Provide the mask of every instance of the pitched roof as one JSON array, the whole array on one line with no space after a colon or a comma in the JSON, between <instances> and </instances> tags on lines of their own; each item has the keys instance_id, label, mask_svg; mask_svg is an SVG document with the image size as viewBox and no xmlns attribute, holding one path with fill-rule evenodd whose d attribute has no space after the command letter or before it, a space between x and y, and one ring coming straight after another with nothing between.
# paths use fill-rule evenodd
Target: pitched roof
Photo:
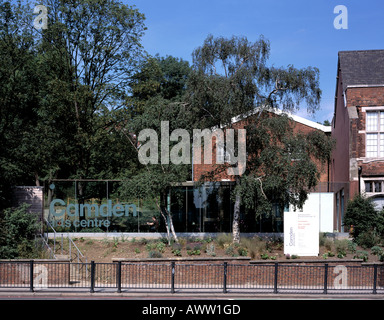
<instances>
[{"instance_id":1,"label":"pitched roof","mask_svg":"<svg viewBox=\"0 0 384 320\"><path fill-rule=\"evenodd\" d=\"M293 114L292 113L284 112L279 109L273 109L271 110L266 110L267 112L271 112L277 115L285 114L286 115L292 120L298 123L300 123L312 128L322 131L326 133L330 133L331 131L331 126L325 126L316 122L307 119ZM242 115L235 117L234 116L231 120L232 123L236 123L250 116L256 115L259 113L260 109L256 108L255 109L251 111L248 115Z\"/></svg>"},{"instance_id":2,"label":"pitched roof","mask_svg":"<svg viewBox=\"0 0 384 320\"><path fill-rule=\"evenodd\" d=\"M342 77L343 85L343 91L345 91L348 86L384 85L384 50L361 50L357 51L340 51L338 55L339 57L339 66Z\"/></svg>"}]
</instances>

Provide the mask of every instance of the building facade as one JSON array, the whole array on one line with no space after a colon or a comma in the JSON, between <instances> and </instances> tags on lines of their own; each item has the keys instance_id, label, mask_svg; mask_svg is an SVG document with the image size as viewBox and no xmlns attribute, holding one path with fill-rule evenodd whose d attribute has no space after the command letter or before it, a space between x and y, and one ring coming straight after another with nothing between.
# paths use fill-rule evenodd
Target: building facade
<instances>
[{"instance_id":1,"label":"building facade","mask_svg":"<svg viewBox=\"0 0 384 320\"><path fill-rule=\"evenodd\" d=\"M232 232L232 226L234 202L231 198L231 193L234 187L234 177L222 172L209 182L197 188L196 183L200 180L201 176L214 170L215 164L216 144L213 140L212 145L212 164L194 163L192 173L193 176L192 181L184 183L172 189L170 196L170 210L173 215L173 220L176 230L187 232ZM284 214L278 206L274 206L272 214L268 213L255 219L255 213L241 206L240 228L242 232L275 232L279 233L283 232L283 216ZM311 199L307 205L314 207L308 210L321 210L321 203L325 209L324 201L330 202L323 194L322 200L320 194L331 192L329 183L330 175L330 163L323 165L318 162L318 168L321 173L318 188L310 195ZM295 115L289 115L291 125L294 133L301 133L306 134L312 131L319 131L327 135L331 135L331 128L303 118ZM328 233L333 231L333 210L325 212L323 209L322 224ZM236 129L243 129L249 121L255 121L255 114L238 121L235 118L232 126ZM293 210L292 208L286 207L284 211ZM274 113L273 116L279 116L279 113Z\"/></svg>"},{"instance_id":2,"label":"building facade","mask_svg":"<svg viewBox=\"0 0 384 320\"><path fill-rule=\"evenodd\" d=\"M364 50L360 51L345 51L339 52L338 57L337 75L334 116L332 122L332 135L336 141L336 147L332 155L331 174L331 181L340 187L335 191L335 225L339 231L343 231L343 219L344 209L348 200L353 198L357 193L364 193L368 196L372 197L378 208L382 208L384 204L384 68L384 50Z\"/></svg>"}]
</instances>

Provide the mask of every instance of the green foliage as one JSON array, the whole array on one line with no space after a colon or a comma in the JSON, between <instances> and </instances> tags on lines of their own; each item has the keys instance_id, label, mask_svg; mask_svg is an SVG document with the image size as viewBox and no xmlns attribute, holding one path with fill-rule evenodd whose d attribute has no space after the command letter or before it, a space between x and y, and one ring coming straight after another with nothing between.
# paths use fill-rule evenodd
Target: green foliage
<instances>
[{"instance_id":1,"label":"green foliage","mask_svg":"<svg viewBox=\"0 0 384 320\"><path fill-rule=\"evenodd\" d=\"M357 244L366 249L375 246L375 245L380 243L381 240L379 235L376 230L376 229L372 230L367 230L362 232L358 234L357 238L355 240Z\"/></svg>"},{"instance_id":2,"label":"green foliage","mask_svg":"<svg viewBox=\"0 0 384 320\"><path fill-rule=\"evenodd\" d=\"M248 251L247 249L243 247L239 247L238 250L237 248L239 256L246 256L248 255Z\"/></svg>"},{"instance_id":3,"label":"green foliage","mask_svg":"<svg viewBox=\"0 0 384 320\"><path fill-rule=\"evenodd\" d=\"M270 49L270 43L262 37L253 42L248 41L246 37L236 37L226 38L209 35L202 45L193 52L193 60L192 71L189 78L187 100L195 112L196 118L195 127L206 128L225 125L229 128L233 127L231 120L234 116L245 117L252 113L253 120L247 127L247 153L254 156L247 159L246 172L240 177L236 177L236 186L233 190L234 208L234 232L233 242L239 242L239 209L242 204L257 216L263 213L272 214L272 205L276 203L281 210L289 203L300 208L307 198L308 191L317 184L320 173L313 159L316 158L325 164L329 157L334 144L331 138L318 134L294 134L291 121L285 113L297 110L302 102L306 103L309 112L314 112L319 106L321 91L319 87L319 69L310 67L298 69L291 65L279 68L267 65ZM202 179L211 179L225 170L226 166L216 166L213 171L205 175ZM278 108L284 112L278 116L273 116L270 112Z\"/></svg>"},{"instance_id":4,"label":"green foliage","mask_svg":"<svg viewBox=\"0 0 384 320\"><path fill-rule=\"evenodd\" d=\"M191 243L186 245L187 253L189 255L200 255L201 253L202 247L201 243Z\"/></svg>"},{"instance_id":5,"label":"green foliage","mask_svg":"<svg viewBox=\"0 0 384 320\"><path fill-rule=\"evenodd\" d=\"M363 195L357 194L353 199L348 202L344 218L344 224L347 226L354 225L353 239L359 244L363 246L371 247L377 243L371 243L377 241L377 235L383 232L384 224L383 213L376 210L371 200Z\"/></svg>"},{"instance_id":6,"label":"green foliage","mask_svg":"<svg viewBox=\"0 0 384 320\"><path fill-rule=\"evenodd\" d=\"M182 256L181 250L177 249L173 250L172 249L172 253L176 256Z\"/></svg>"},{"instance_id":7,"label":"green foliage","mask_svg":"<svg viewBox=\"0 0 384 320\"><path fill-rule=\"evenodd\" d=\"M156 244L156 248L159 252L164 253L166 245L166 244L163 243L163 242L159 242Z\"/></svg>"},{"instance_id":8,"label":"green foliage","mask_svg":"<svg viewBox=\"0 0 384 320\"><path fill-rule=\"evenodd\" d=\"M349 248L349 242L351 242L350 240L344 239L340 240L336 239L334 242L336 251L337 252L337 256L338 258L342 258L346 256Z\"/></svg>"},{"instance_id":9,"label":"green foliage","mask_svg":"<svg viewBox=\"0 0 384 320\"><path fill-rule=\"evenodd\" d=\"M10 208L3 211L0 217L0 225L2 226L0 232L0 258L3 259L26 258L35 258L40 254L36 248L35 237L41 226L37 223L37 219L35 215L28 213L28 205L23 205L17 208Z\"/></svg>"},{"instance_id":10,"label":"green foliage","mask_svg":"<svg viewBox=\"0 0 384 320\"><path fill-rule=\"evenodd\" d=\"M371 249L372 254L379 256L383 255L384 253L383 249L381 247L377 246L373 246Z\"/></svg>"},{"instance_id":11,"label":"green foliage","mask_svg":"<svg viewBox=\"0 0 384 320\"><path fill-rule=\"evenodd\" d=\"M233 245L228 245L225 250L225 254L230 256L234 256L235 254L235 250Z\"/></svg>"},{"instance_id":12,"label":"green foliage","mask_svg":"<svg viewBox=\"0 0 384 320\"><path fill-rule=\"evenodd\" d=\"M217 245L224 249L225 245L226 244L230 244L232 241L232 236L231 234L223 233L224 234L219 234L216 239L216 240Z\"/></svg>"},{"instance_id":13,"label":"green foliage","mask_svg":"<svg viewBox=\"0 0 384 320\"><path fill-rule=\"evenodd\" d=\"M69 1L54 0L42 3L48 7L49 29L37 33L31 25L34 19L31 1L1 2L0 17L0 140L0 208L8 207L10 196L7 191L10 185L25 185L38 184L56 178L116 178L122 170L132 171L137 164L137 157L133 157L132 150L118 131L125 118L120 110L127 98L127 88L129 80L135 71L142 56L140 42L144 29L144 15L134 8L115 0L107 1L91 0ZM87 190L79 185L78 193L80 201Z\"/></svg>"},{"instance_id":14,"label":"green foliage","mask_svg":"<svg viewBox=\"0 0 384 320\"><path fill-rule=\"evenodd\" d=\"M264 253L260 255L261 259L265 260L269 259L269 255L266 253Z\"/></svg>"},{"instance_id":15,"label":"green foliage","mask_svg":"<svg viewBox=\"0 0 384 320\"><path fill-rule=\"evenodd\" d=\"M162 253L158 251L154 250L156 251L151 251L148 253L148 257L151 258L162 258Z\"/></svg>"},{"instance_id":16,"label":"green foliage","mask_svg":"<svg viewBox=\"0 0 384 320\"><path fill-rule=\"evenodd\" d=\"M247 249L249 256L253 259L254 259L267 250L267 246L266 241L265 241L258 237L254 238L241 238L241 240L240 244Z\"/></svg>"},{"instance_id":17,"label":"green foliage","mask_svg":"<svg viewBox=\"0 0 384 320\"><path fill-rule=\"evenodd\" d=\"M215 247L216 246L212 243L208 243L206 247L205 251L208 255L213 257L216 256Z\"/></svg>"},{"instance_id":18,"label":"green foliage","mask_svg":"<svg viewBox=\"0 0 384 320\"><path fill-rule=\"evenodd\" d=\"M365 262L368 261L368 257L369 253L367 251L363 250L357 250L353 258L356 259L361 259Z\"/></svg>"},{"instance_id":19,"label":"green foliage","mask_svg":"<svg viewBox=\"0 0 384 320\"><path fill-rule=\"evenodd\" d=\"M351 253L355 253L356 251L357 245L356 243L352 241L348 241L348 251Z\"/></svg>"}]
</instances>

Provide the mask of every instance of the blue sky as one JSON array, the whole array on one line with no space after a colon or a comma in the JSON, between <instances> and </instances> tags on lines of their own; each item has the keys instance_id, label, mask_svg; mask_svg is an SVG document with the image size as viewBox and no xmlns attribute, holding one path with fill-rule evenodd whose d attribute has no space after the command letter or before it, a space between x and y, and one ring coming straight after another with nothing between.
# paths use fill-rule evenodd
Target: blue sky
<instances>
[{"instance_id":1,"label":"blue sky","mask_svg":"<svg viewBox=\"0 0 384 320\"><path fill-rule=\"evenodd\" d=\"M192 1L174 0L121 0L125 3L136 6L146 17L147 30L142 42L147 52L154 55L158 53L162 56L171 55L191 62L191 54L195 48L202 45L207 35L230 37L234 35L247 37L249 41L256 41L261 34L270 41L271 49L269 64L284 66L291 64L298 68L311 66L320 68L320 86L323 92L320 110L312 117L308 116L304 109L296 114L320 122L332 119L337 67L337 52L344 50L357 50L384 49L384 1L380 0L240 0L196 0ZM334 19L339 15L334 13L334 8L338 5L344 5L348 11L348 29L334 29Z\"/></svg>"}]
</instances>

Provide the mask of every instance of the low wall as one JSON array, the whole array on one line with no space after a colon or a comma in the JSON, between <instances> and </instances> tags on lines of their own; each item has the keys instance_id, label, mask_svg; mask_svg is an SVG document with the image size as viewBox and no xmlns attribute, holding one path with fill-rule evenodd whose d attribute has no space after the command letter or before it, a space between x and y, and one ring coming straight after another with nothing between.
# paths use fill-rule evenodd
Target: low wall
<instances>
[{"instance_id":1,"label":"low wall","mask_svg":"<svg viewBox=\"0 0 384 320\"><path fill-rule=\"evenodd\" d=\"M34 286L38 287L41 286L49 286L56 285L54 286L68 285L70 281L70 267L69 260L65 259L61 260L38 259L33 260L33 278ZM29 287L30 283L31 260L17 259L13 259L11 260L0 260L0 287Z\"/></svg>"}]
</instances>

